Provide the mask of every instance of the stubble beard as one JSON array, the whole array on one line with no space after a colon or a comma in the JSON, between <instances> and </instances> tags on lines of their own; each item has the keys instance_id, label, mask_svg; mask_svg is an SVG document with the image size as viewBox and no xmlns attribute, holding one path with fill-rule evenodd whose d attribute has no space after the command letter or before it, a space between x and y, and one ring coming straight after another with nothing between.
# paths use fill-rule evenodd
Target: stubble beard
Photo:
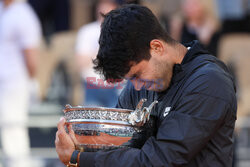
<instances>
[{"instance_id":1,"label":"stubble beard","mask_svg":"<svg viewBox=\"0 0 250 167\"><path fill-rule=\"evenodd\" d=\"M171 63L160 62L158 63L157 64L159 71L160 77L158 78L162 78L161 79L160 83L157 84L160 84L160 89L156 89L153 91L160 92L164 91L169 88L172 78L173 74L173 69L174 65L169 64Z\"/></svg>"}]
</instances>

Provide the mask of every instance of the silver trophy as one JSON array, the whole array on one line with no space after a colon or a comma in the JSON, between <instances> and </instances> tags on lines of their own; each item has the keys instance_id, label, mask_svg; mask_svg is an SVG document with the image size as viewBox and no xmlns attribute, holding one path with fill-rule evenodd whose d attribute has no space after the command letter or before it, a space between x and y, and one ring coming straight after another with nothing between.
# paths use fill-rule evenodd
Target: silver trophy
<instances>
[{"instance_id":1,"label":"silver trophy","mask_svg":"<svg viewBox=\"0 0 250 167\"><path fill-rule=\"evenodd\" d=\"M68 104L66 105L64 110L66 122L67 126L71 125L73 131L75 136L74 137L77 150L88 152L93 152L101 150L110 150L114 149L128 147L123 144L129 141L135 132L139 131L140 127L142 126L149 120L152 109L157 102L158 101L154 101L149 107L143 107L144 102L148 100L145 99L141 99L137 106L135 110L124 109L116 108L94 107L83 107L81 106L73 107Z\"/></svg>"}]
</instances>

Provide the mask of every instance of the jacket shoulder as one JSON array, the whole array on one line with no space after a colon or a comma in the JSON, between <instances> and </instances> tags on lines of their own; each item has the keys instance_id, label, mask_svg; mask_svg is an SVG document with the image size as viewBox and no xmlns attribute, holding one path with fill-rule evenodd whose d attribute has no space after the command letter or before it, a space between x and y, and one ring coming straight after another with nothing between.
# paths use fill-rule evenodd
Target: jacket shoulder
<instances>
[{"instance_id":1,"label":"jacket shoulder","mask_svg":"<svg viewBox=\"0 0 250 167\"><path fill-rule=\"evenodd\" d=\"M204 57L200 64L198 62L192 70L190 75L185 84L185 91L192 92L197 92L212 96L226 100L230 100L229 97L235 96L235 85L233 79L228 70L225 64L217 59L218 58Z\"/></svg>"}]
</instances>

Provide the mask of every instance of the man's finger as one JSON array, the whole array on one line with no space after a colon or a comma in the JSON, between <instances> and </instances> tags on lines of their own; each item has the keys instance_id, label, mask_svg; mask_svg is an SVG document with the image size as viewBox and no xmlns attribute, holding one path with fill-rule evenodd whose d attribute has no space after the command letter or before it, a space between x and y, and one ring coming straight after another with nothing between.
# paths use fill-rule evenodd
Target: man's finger
<instances>
[{"instance_id":1,"label":"man's finger","mask_svg":"<svg viewBox=\"0 0 250 167\"><path fill-rule=\"evenodd\" d=\"M61 117L60 120L57 125L58 129L59 132L60 130L60 134L61 133L65 132L66 134L65 127L64 129L65 123L66 121L64 117Z\"/></svg>"},{"instance_id":2,"label":"man's finger","mask_svg":"<svg viewBox=\"0 0 250 167\"><path fill-rule=\"evenodd\" d=\"M55 144L58 143L59 143L58 131L57 130L56 135Z\"/></svg>"},{"instance_id":3,"label":"man's finger","mask_svg":"<svg viewBox=\"0 0 250 167\"><path fill-rule=\"evenodd\" d=\"M77 140L75 136L75 134L72 128L72 125L70 125L68 126L69 134L75 145L79 144L78 143Z\"/></svg>"}]
</instances>

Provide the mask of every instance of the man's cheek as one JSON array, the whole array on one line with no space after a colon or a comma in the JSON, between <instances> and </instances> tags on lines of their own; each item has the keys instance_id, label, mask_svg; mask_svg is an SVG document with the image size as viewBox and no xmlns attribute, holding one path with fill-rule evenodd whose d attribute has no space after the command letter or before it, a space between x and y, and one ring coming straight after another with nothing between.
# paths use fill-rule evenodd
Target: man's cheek
<instances>
[{"instance_id":1,"label":"man's cheek","mask_svg":"<svg viewBox=\"0 0 250 167\"><path fill-rule=\"evenodd\" d=\"M154 87L154 81L152 80L144 80L145 85L144 83L144 85L145 89L150 90Z\"/></svg>"}]
</instances>

